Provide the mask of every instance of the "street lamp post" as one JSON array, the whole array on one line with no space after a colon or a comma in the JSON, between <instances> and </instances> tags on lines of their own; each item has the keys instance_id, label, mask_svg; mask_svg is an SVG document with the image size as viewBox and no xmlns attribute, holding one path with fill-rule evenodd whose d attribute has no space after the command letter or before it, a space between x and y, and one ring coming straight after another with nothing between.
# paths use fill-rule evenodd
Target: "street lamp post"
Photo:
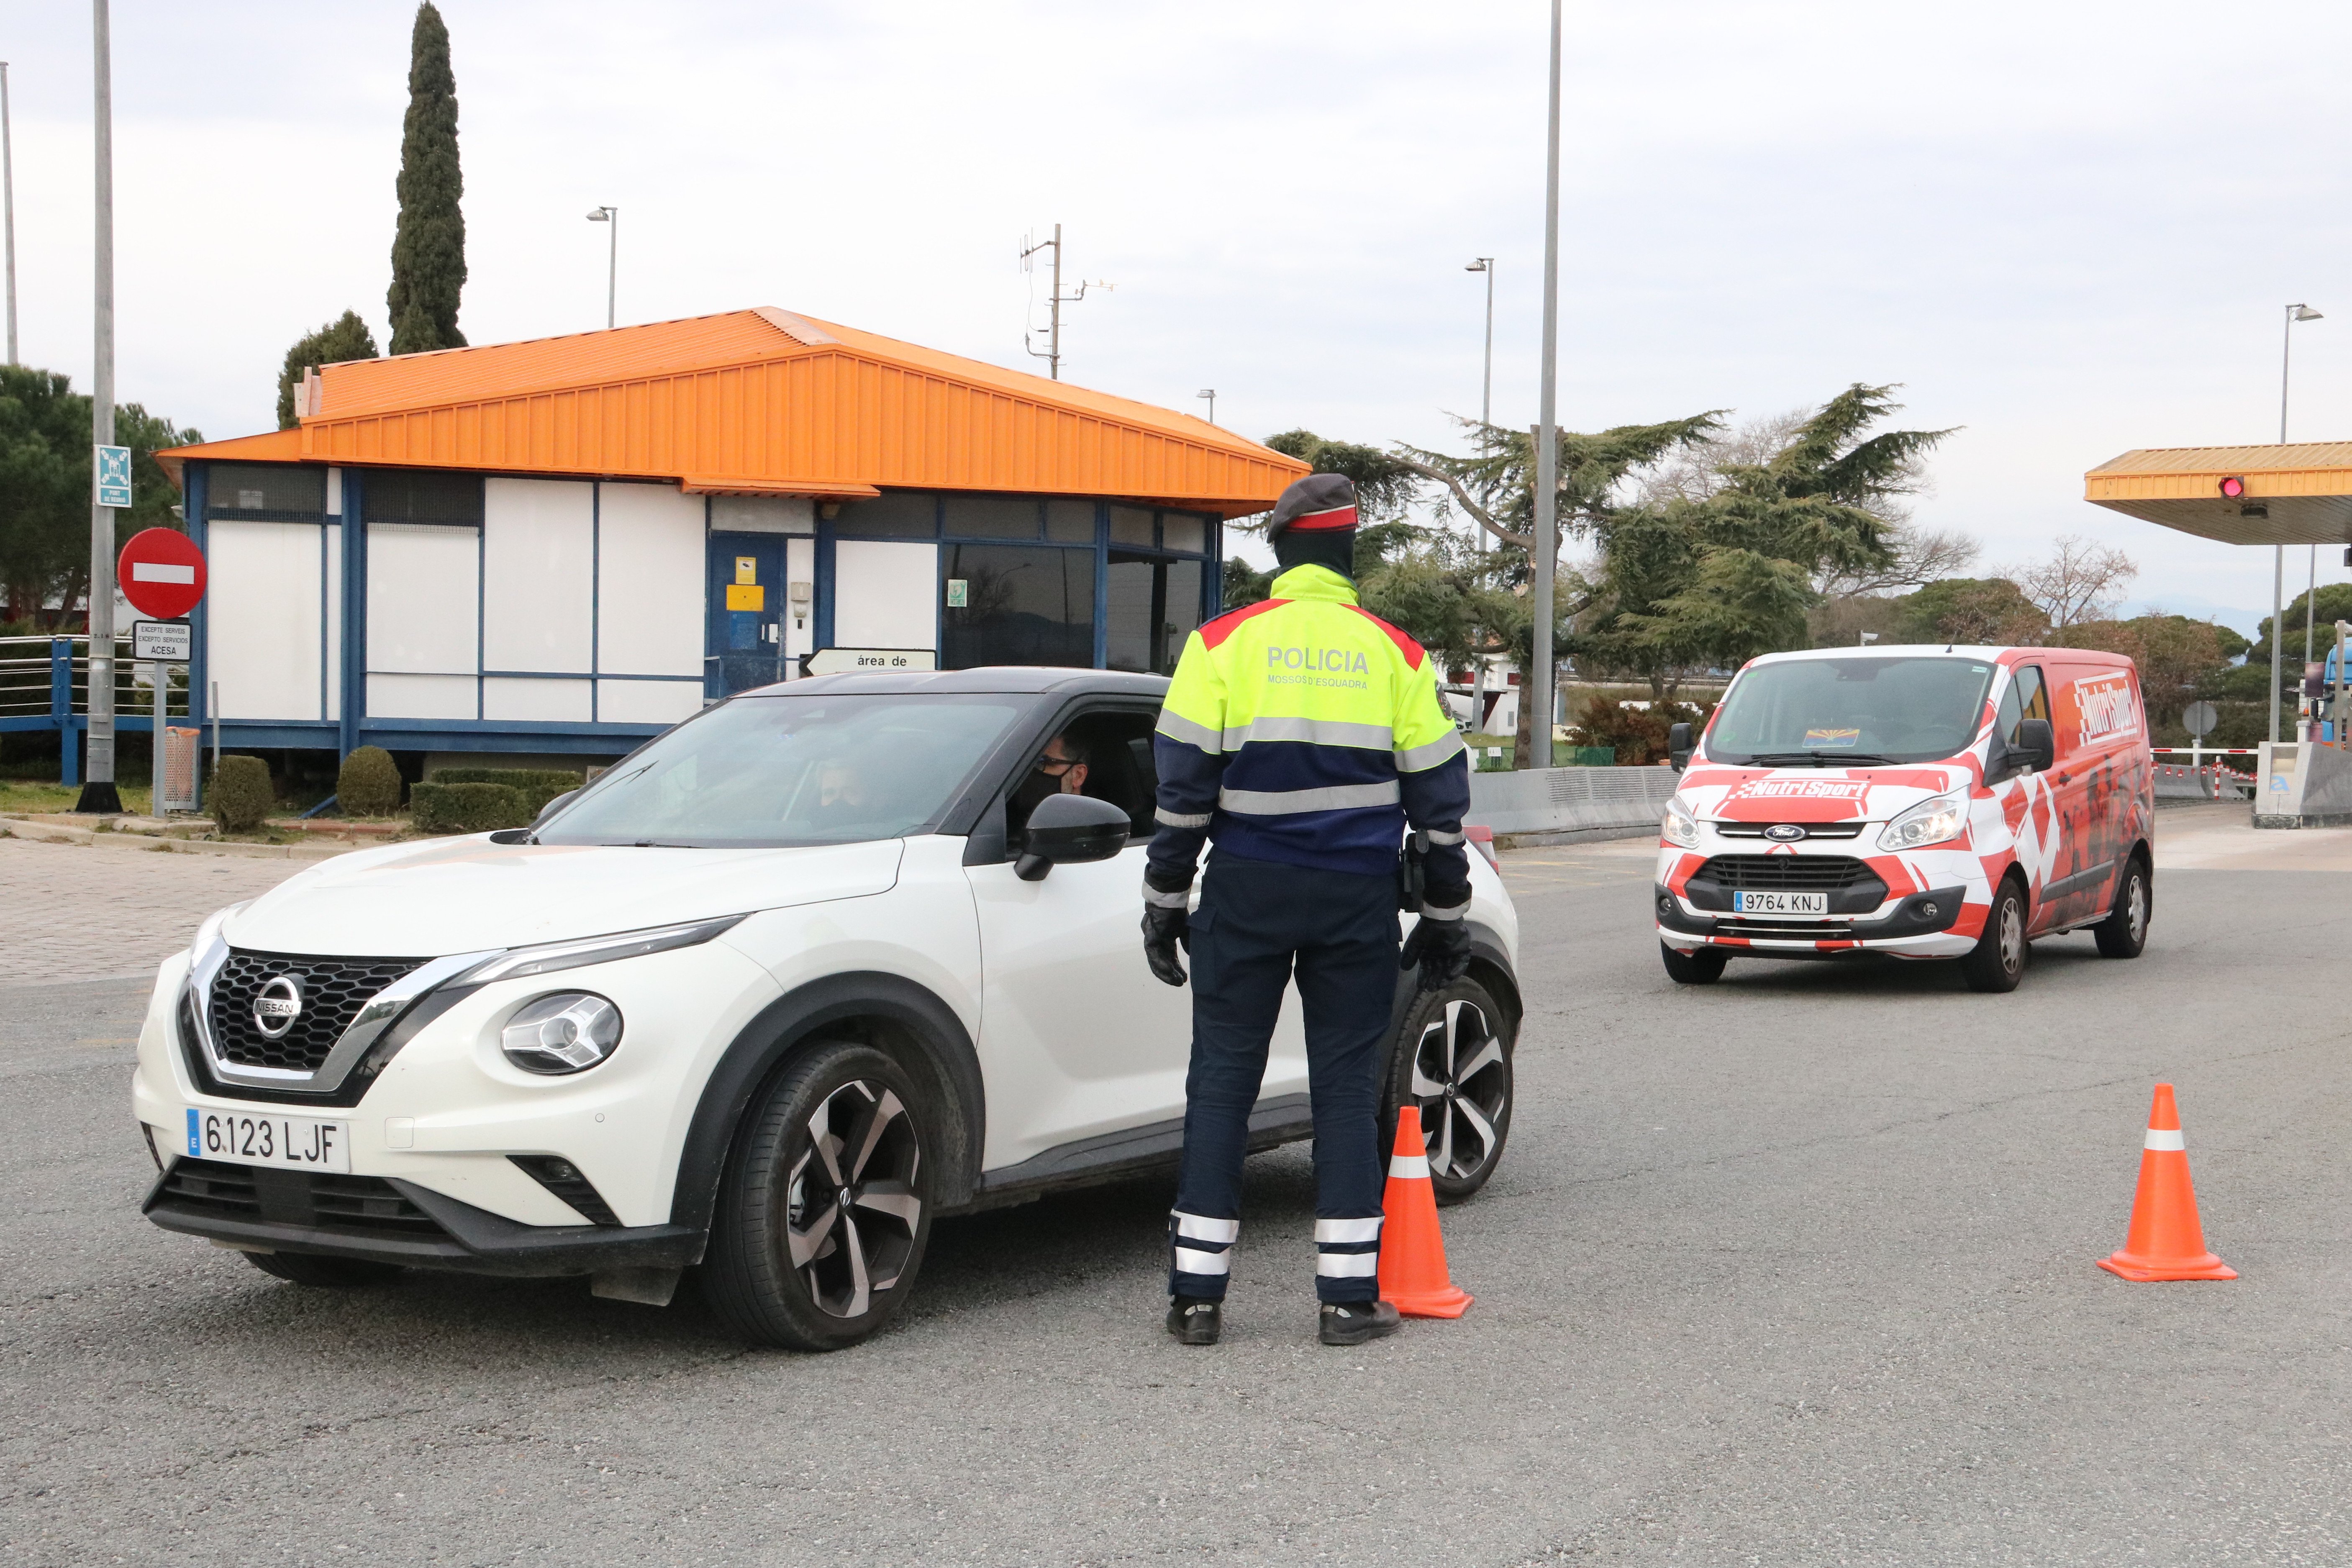
<instances>
[{"instance_id":1,"label":"street lamp post","mask_svg":"<svg viewBox=\"0 0 2352 1568\"><path fill-rule=\"evenodd\" d=\"M617 206L601 205L585 216L588 221L604 223L609 226L608 278L608 330L615 324L615 310L617 268Z\"/></svg>"},{"instance_id":2,"label":"street lamp post","mask_svg":"<svg viewBox=\"0 0 2352 1568\"><path fill-rule=\"evenodd\" d=\"M1485 274L1486 281L1484 371L1482 384L1481 425L1491 425L1491 394L1493 335L1495 258L1481 256L1466 266L1465 270Z\"/></svg>"},{"instance_id":3,"label":"street lamp post","mask_svg":"<svg viewBox=\"0 0 2352 1568\"><path fill-rule=\"evenodd\" d=\"M0 61L0 210L5 210L6 326L6 360L11 366L19 363L13 204L13 153L11 139L7 79L8 62Z\"/></svg>"},{"instance_id":4,"label":"street lamp post","mask_svg":"<svg viewBox=\"0 0 2352 1568\"><path fill-rule=\"evenodd\" d=\"M2271 620L2272 666L2267 737L2273 743L2280 739L2279 713L2282 684L2284 544L2274 544L2273 604ZM2284 446L2287 441L2292 330L2296 322L2324 319L2323 314L2300 302L2284 306L2281 409L2279 443ZM2311 598L2315 598L2315 545L2312 546L2311 569L2313 590L2307 600L2307 622ZM2307 653L2311 629L2307 624Z\"/></svg>"},{"instance_id":5,"label":"street lamp post","mask_svg":"<svg viewBox=\"0 0 2352 1568\"><path fill-rule=\"evenodd\" d=\"M1214 388L1202 388L1196 393L1196 398L1207 400L1208 405L1208 422L1213 426L1215 423L1214 411L1217 394Z\"/></svg>"},{"instance_id":6,"label":"street lamp post","mask_svg":"<svg viewBox=\"0 0 2352 1568\"><path fill-rule=\"evenodd\" d=\"M1530 701L1537 703L1540 725L1529 731L1530 745L1515 760L1520 767L1552 764L1551 732L1559 689L1552 647L1557 538L1557 353L1562 23L1560 0L1551 0L1546 217L1534 539L1532 667L1522 679L1522 718Z\"/></svg>"},{"instance_id":7,"label":"street lamp post","mask_svg":"<svg viewBox=\"0 0 2352 1568\"><path fill-rule=\"evenodd\" d=\"M121 810L115 773L114 508L100 502L93 486L87 625L89 647L84 785L75 809L82 813L116 814ZM110 118L110 33L108 0L93 0L94 57L95 200L94 356L91 402L94 447L114 445L114 292Z\"/></svg>"}]
</instances>

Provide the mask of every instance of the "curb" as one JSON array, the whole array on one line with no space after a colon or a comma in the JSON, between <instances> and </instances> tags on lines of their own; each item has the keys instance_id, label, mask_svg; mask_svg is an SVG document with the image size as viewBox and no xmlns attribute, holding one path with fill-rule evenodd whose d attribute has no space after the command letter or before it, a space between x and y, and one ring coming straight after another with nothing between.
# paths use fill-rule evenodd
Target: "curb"
<instances>
[{"instance_id":1,"label":"curb","mask_svg":"<svg viewBox=\"0 0 2352 1568\"><path fill-rule=\"evenodd\" d=\"M205 842L126 833L99 833L92 830L13 819L0 820L0 838L89 847L103 847L147 853L312 861L322 860L370 846L268 845Z\"/></svg>"}]
</instances>

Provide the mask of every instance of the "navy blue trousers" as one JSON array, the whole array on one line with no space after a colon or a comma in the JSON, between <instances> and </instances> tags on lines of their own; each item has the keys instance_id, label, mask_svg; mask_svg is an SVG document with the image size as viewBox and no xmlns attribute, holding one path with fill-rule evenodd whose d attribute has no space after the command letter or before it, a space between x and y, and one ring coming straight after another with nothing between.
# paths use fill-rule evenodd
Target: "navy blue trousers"
<instances>
[{"instance_id":1,"label":"navy blue trousers","mask_svg":"<svg viewBox=\"0 0 2352 1568\"><path fill-rule=\"evenodd\" d=\"M1302 1004L1309 1071L1317 1192L1317 1294L1327 1303L1374 1300L1385 1173L1379 1145L1381 1084L1398 978L1399 927L1394 879L1252 860L1217 851L1211 854L1191 929L1193 1032L1178 1198L1171 1220L1171 1294L1223 1300L1238 1226L1249 1116L1258 1096L1285 989L1295 975Z\"/></svg>"}]
</instances>

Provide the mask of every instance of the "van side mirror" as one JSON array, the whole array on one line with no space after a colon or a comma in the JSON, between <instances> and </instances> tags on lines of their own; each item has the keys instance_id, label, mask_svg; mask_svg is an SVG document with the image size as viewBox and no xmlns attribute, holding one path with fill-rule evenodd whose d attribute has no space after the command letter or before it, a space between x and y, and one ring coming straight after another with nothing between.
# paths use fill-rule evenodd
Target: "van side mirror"
<instances>
[{"instance_id":1,"label":"van side mirror","mask_svg":"<svg viewBox=\"0 0 2352 1568\"><path fill-rule=\"evenodd\" d=\"M1097 862L1116 857L1126 845L1133 826L1127 811L1112 803L1087 796L1058 794L1045 797L1030 814L1024 834L1024 849L1015 865L1015 875L1024 881L1042 880L1056 864Z\"/></svg>"},{"instance_id":2,"label":"van side mirror","mask_svg":"<svg viewBox=\"0 0 2352 1568\"><path fill-rule=\"evenodd\" d=\"M1687 766L1694 751L1692 726L1686 722L1676 722L1669 726L1667 743L1671 765L1675 771L1682 771Z\"/></svg>"},{"instance_id":3,"label":"van side mirror","mask_svg":"<svg viewBox=\"0 0 2352 1568\"><path fill-rule=\"evenodd\" d=\"M2012 755L2013 760L2021 761L2036 772L2047 772L2054 764L2054 739L2050 721L2026 718L2019 724L2018 743Z\"/></svg>"}]
</instances>

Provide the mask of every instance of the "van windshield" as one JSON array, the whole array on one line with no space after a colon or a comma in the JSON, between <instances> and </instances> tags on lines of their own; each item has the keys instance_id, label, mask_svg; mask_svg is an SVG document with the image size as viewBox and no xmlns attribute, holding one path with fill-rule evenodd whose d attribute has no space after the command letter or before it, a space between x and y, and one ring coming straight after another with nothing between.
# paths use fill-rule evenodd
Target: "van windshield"
<instances>
[{"instance_id":1,"label":"van windshield","mask_svg":"<svg viewBox=\"0 0 2352 1568\"><path fill-rule=\"evenodd\" d=\"M535 835L542 844L699 847L839 844L902 837L930 828L1023 710L1015 697L830 695L819 697L741 697L685 723L614 767Z\"/></svg>"},{"instance_id":2,"label":"van windshield","mask_svg":"<svg viewBox=\"0 0 2352 1568\"><path fill-rule=\"evenodd\" d=\"M1976 659L1932 657L1859 657L1786 660L1756 666L1740 675L1727 694L1705 742L1706 760L1732 765L1863 766L1943 760L1965 751L1978 733L1993 665Z\"/></svg>"}]
</instances>

